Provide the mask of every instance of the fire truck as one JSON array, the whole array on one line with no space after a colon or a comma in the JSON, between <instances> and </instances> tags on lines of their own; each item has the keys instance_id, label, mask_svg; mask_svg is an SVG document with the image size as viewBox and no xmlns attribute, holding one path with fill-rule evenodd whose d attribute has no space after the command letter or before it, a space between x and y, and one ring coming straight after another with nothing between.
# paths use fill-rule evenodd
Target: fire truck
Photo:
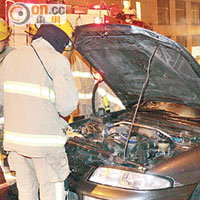
<instances>
[{"instance_id":1,"label":"fire truck","mask_svg":"<svg viewBox=\"0 0 200 200\"><path fill-rule=\"evenodd\" d=\"M91 5L90 7L82 6L74 6L66 5L67 7L67 12L66 17L71 23L74 27L81 25L93 23L98 24L108 23L115 24L126 24L133 25L152 30L152 26L139 19L137 19L137 15L133 8L133 12L123 12L118 5L112 4L114 5L109 6L102 4L99 5Z\"/></svg>"}]
</instances>

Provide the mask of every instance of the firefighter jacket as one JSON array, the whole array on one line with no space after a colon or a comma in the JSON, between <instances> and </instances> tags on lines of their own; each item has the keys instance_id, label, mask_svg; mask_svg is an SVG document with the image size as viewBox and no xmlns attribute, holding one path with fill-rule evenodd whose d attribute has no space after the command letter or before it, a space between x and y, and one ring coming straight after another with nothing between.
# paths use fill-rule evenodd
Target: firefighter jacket
<instances>
[{"instance_id":1,"label":"firefighter jacket","mask_svg":"<svg viewBox=\"0 0 200 200\"><path fill-rule=\"evenodd\" d=\"M2 66L3 62L5 58L5 57L14 49L9 46L6 46L5 51L4 49L3 53L0 54L0 69ZM3 113L3 108L1 104L0 107L0 132L2 132L4 122Z\"/></svg>"},{"instance_id":2,"label":"firefighter jacket","mask_svg":"<svg viewBox=\"0 0 200 200\"><path fill-rule=\"evenodd\" d=\"M66 116L68 115L76 109L78 101L78 94L72 74L70 70L70 65L68 60L62 55L55 50L52 45L42 38L37 38L32 44L36 50L46 68L47 72L44 69L32 47L28 46L22 47L11 52L6 58L1 69L0 74L1 85L0 86L0 103L3 103L4 109L5 124L4 137L4 149L7 151L15 151L23 155L31 157L40 157L47 156L52 153L62 153L65 151L64 147L67 137L62 129L63 128L60 120L59 115ZM51 75L52 81L47 74Z\"/></svg>"},{"instance_id":3,"label":"firefighter jacket","mask_svg":"<svg viewBox=\"0 0 200 200\"><path fill-rule=\"evenodd\" d=\"M89 68L93 67L86 61L82 55L81 55L76 51L74 51L71 57L72 73L76 83L77 89L78 87L79 107L79 115L84 115L88 118L92 113L92 93L94 86L96 82L91 73L91 69ZM110 108L111 111L115 111L120 110L125 108L121 102L107 85L103 82L99 85L95 97L95 102L96 110L101 107L105 108L103 97L106 96L108 100Z\"/></svg>"},{"instance_id":4,"label":"firefighter jacket","mask_svg":"<svg viewBox=\"0 0 200 200\"><path fill-rule=\"evenodd\" d=\"M5 58L9 53L10 52L14 49L9 46L6 46L5 51L4 50L2 54L0 54L0 68L2 65L3 61Z\"/></svg>"}]
</instances>

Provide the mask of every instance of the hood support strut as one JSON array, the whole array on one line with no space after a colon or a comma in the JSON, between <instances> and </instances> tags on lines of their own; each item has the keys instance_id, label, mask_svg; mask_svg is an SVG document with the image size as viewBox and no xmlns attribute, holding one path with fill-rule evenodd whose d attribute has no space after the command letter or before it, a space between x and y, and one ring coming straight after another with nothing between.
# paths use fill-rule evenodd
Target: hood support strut
<instances>
[{"instance_id":1,"label":"hood support strut","mask_svg":"<svg viewBox=\"0 0 200 200\"><path fill-rule=\"evenodd\" d=\"M128 145L131 135L131 133L133 129L136 117L140 103L145 90L147 88L150 76L150 69L153 58L157 50L158 46L158 43L155 47L153 52L149 60L147 70L147 74L145 82L143 84L140 94L138 101L137 106L135 110L134 115L132 120L130 129L129 130L128 136L124 150L124 162L126 159L126 154Z\"/></svg>"}]
</instances>

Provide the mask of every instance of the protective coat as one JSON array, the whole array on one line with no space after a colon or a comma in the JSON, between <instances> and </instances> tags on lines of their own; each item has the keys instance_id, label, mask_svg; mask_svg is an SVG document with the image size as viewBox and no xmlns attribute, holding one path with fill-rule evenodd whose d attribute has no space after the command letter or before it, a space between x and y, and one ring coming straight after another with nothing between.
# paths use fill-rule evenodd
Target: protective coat
<instances>
[{"instance_id":1,"label":"protective coat","mask_svg":"<svg viewBox=\"0 0 200 200\"><path fill-rule=\"evenodd\" d=\"M83 56L81 55L76 51L74 51L71 57L72 73L74 77L76 84L78 88L79 104L78 109L79 107L79 115L84 115L88 118L92 113L92 92L94 88L94 86L96 82L94 78L92 76L90 70L91 72L91 67L89 63L85 60ZM103 82L99 85L99 86L96 92L95 98L95 102L96 112L101 106L101 108L105 108L105 107L103 99L104 96L107 96L109 103L109 104L111 111L115 111L119 110L124 109L124 107L121 102L107 85Z\"/></svg>"},{"instance_id":2,"label":"protective coat","mask_svg":"<svg viewBox=\"0 0 200 200\"><path fill-rule=\"evenodd\" d=\"M3 135L3 127L2 123L3 115L3 108L1 104L0 107L0 156L2 160L2 149L3 137L2 133ZM5 51L1 54L0 55L0 67L1 69L4 60L7 55L14 49L9 46L6 46ZM7 187L7 184L5 179L3 173L2 169L0 167L0 188L3 189L5 187ZM5 200L9 197L7 197L7 192L6 189L4 193L0 195L0 199ZM3 166L3 163L2 164Z\"/></svg>"},{"instance_id":3,"label":"protective coat","mask_svg":"<svg viewBox=\"0 0 200 200\"><path fill-rule=\"evenodd\" d=\"M4 51L2 51L4 52L0 54L0 69L2 66L3 62L5 58L5 57L14 49L9 46L6 46ZM0 131L2 131L2 122L3 112L3 108L1 104L0 106L0 125L1 123L0 127ZM2 141L0 141L0 144L2 144Z\"/></svg>"},{"instance_id":4,"label":"protective coat","mask_svg":"<svg viewBox=\"0 0 200 200\"><path fill-rule=\"evenodd\" d=\"M9 46L6 46L6 47L3 53L1 54L0 55L0 68L2 66L3 62L3 61L8 54L14 49Z\"/></svg>"},{"instance_id":5,"label":"protective coat","mask_svg":"<svg viewBox=\"0 0 200 200\"><path fill-rule=\"evenodd\" d=\"M0 87L0 103L4 103L5 130L4 135L4 149L7 151L15 151L22 155L30 157L45 157L54 153L63 153L67 137L63 131L63 126L59 117L59 113L63 116L69 115L72 111L76 109L78 101L78 95L76 86L71 73L69 61L62 55L54 50L54 49L48 42L41 38L39 38L32 42L53 81L49 78L34 51L30 46L20 48L16 51L12 51L7 57L4 62L0 75L1 82Z\"/></svg>"},{"instance_id":6,"label":"protective coat","mask_svg":"<svg viewBox=\"0 0 200 200\"><path fill-rule=\"evenodd\" d=\"M4 106L0 105L0 157L2 160L3 146L2 148L3 142L3 134L4 122L3 111L3 107ZM1 69L3 62L5 58L13 49L14 48L11 48L8 44L5 48L5 49L0 55L0 69ZM2 165L3 167L3 162ZM4 169L5 171L5 168Z\"/></svg>"}]
</instances>

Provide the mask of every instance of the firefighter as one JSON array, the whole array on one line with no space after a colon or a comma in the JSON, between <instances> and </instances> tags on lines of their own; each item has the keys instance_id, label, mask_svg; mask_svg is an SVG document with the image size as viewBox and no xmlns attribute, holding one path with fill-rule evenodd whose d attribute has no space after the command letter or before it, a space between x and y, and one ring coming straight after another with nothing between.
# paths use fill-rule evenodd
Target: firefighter
<instances>
[{"instance_id":1,"label":"firefighter","mask_svg":"<svg viewBox=\"0 0 200 200\"><path fill-rule=\"evenodd\" d=\"M12 30L10 26L9 26L5 23L4 19L0 18L0 68L2 64L4 59L6 56L12 49L9 45L9 38L11 34Z\"/></svg>"},{"instance_id":2,"label":"firefighter","mask_svg":"<svg viewBox=\"0 0 200 200\"><path fill-rule=\"evenodd\" d=\"M34 36L34 34L35 36L37 32L39 27L40 27L40 24L29 24L27 29L23 32L27 33L28 39L28 44L30 44ZM74 30L70 22L67 20L66 22L70 28L68 28L68 33L66 34L71 35L72 35ZM64 56L68 58L68 55L70 48L71 41L70 44L67 45L63 53ZM64 120L68 122L71 122L71 120L69 119L73 118L72 115L72 113L70 116L64 117L60 115L60 117Z\"/></svg>"},{"instance_id":3,"label":"firefighter","mask_svg":"<svg viewBox=\"0 0 200 200\"><path fill-rule=\"evenodd\" d=\"M38 28L36 24L29 24L28 28L25 30L25 34L26 33L33 37L37 32L38 30Z\"/></svg>"},{"instance_id":4,"label":"firefighter","mask_svg":"<svg viewBox=\"0 0 200 200\"><path fill-rule=\"evenodd\" d=\"M39 27L35 24L29 24L28 27L24 32L27 33L28 38L27 36L28 40L27 38L29 44L30 44L34 35L36 35L37 32Z\"/></svg>"},{"instance_id":5,"label":"firefighter","mask_svg":"<svg viewBox=\"0 0 200 200\"><path fill-rule=\"evenodd\" d=\"M4 19L0 18L0 69L2 65L5 58L5 57L14 49L9 46L9 38L11 34L12 30L10 26L9 26L5 23ZM3 144L3 131L4 121L3 112L3 108L4 107L0 106L0 155L1 165L4 169L4 171L8 172L8 168L9 167L5 166L6 162L6 156L1 154L3 153L3 150L2 146Z\"/></svg>"},{"instance_id":6,"label":"firefighter","mask_svg":"<svg viewBox=\"0 0 200 200\"><path fill-rule=\"evenodd\" d=\"M42 24L38 30L36 35L33 36L32 45L22 47L10 53L7 57L2 67L3 70L0 75L1 84L0 87L1 94L0 98L1 104L3 98L5 120L4 143L4 149L9 152L8 161L11 170L16 171L16 178L19 197L19 200L38 200L38 186L40 193L40 200L65 200L64 181L70 172L68 161L64 146L66 142L67 138L66 132L59 115L67 116L76 109L78 102L78 92L70 68L69 61L62 54L71 37L70 32L71 28L67 22L64 24L57 25L49 24Z\"/></svg>"},{"instance_id":7,"label":"firefighter","mask_svg":"<svg viewBox=\"0 0 200 200\"><path fill-rule=\"evenodd\" d=\"M74 114L76 115L88 117L92 114L92 92L96 83L96 81L100 81L101 77L97 77L101 75L97 73L95 73L98 76L94 77L94 70L90 64L76 51L75 50L71 57L72 72L77 86L79 91L79 97L78 114ZM106 111L110 110L110 112L116 111L124 108L124 107L121 102L107 85L106 85L103 80L99 85L99 86L96 92L95 99L95 103L96 111L98 111L98 108L105 108Z\"/></svg>"}]
</instances>

